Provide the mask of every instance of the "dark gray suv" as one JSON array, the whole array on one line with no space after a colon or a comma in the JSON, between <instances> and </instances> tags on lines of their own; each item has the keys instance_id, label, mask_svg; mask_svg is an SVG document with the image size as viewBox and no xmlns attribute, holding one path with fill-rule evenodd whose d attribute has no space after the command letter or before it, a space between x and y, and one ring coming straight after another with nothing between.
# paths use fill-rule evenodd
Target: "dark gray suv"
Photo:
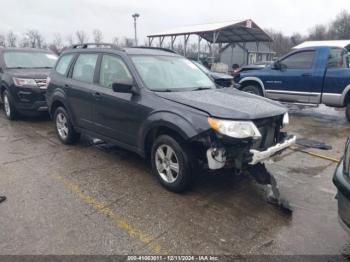
<instances>
[{"instance_id":1,"label":"dark gray suv","mask_svg":"<svg viewBox=\"0 0 350 262\"><path fill-rule=\"evenodd\" d=\"M295 136L289 136L280 130L288 121L287 109L277 102L235 90L233 88L217 89L211 79L189 60L169 50L153 48L130 48L120 49L112 45L104 44L84 44L73 46L61 54L55 69L50 75L47 93L47 99L50 112L55 122L58 138L65 144L71 144L77 141L82 132L91 136L135 152L151 161L153 171L163 186L172 191L177 192L183 191L190 186L198 169L202 167L213 170L221 170L225 169L236 170L248 169L261 163L272 156L282 151L295 142Z\"/></svg>"}]
</instances>

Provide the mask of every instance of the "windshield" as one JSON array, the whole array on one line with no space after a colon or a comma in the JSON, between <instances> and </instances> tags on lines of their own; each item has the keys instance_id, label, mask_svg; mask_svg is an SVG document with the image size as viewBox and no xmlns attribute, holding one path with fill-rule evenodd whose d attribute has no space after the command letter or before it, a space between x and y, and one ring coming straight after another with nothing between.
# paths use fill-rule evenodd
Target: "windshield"
<instances>
[{"instance_id":1,"label":"windshield","mask_svg":"<svg viewBox=\"0 0 350 262\"><path fill-rule=\"evenodd\" d=\"M5 52L4 55L4 60L7 68L11 69L12 68L53 68L56 62L57 58L57 56L51 53L37 52L32 52L34 51L29 52L21 51L12 51L10 52Z\"/></svg>"},{"instance_id":2,"label":"windshield","mask_svg":"<svg viewBox=\"0 0 350 262\"><path fill-rule=\"evenodd\" d=\"M206 67L198 62L194 61L191 61L194 63L204 72L207 74L211 73L210 72Z\"/></svg>"},{"instance_id":3,"label":"windshield","mask_svg":"<svg viewBox=\"0 0 350 262\"><path fill-rule=\"evenodd\" d=\"M184 91L208 89L216 88L214 84L208 76L189 60L181 57L159 56L133 56L132 59L143 81L150 90L157 91L165 91L169 92L176 91Z\"/></svg>"}]
</instances>

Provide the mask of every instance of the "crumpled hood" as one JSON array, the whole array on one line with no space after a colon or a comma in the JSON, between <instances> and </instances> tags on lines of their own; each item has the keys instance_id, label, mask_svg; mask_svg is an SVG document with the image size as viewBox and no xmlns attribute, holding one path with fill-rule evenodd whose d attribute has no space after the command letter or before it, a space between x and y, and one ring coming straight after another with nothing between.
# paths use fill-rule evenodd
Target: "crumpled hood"
<instances>
[{"instance_id":1,"label":"crumpled hood","mask_svg":"<svg viewBox=\"0 0 350 262\"><path fill-rule=\"evenodd\" d=\"M165 99L169 100L198 109L205 112L214 117L226 119L251 120L265 118L284 114L288 111L286 107L277 102L261 97L230 88L224 89L217 89L197 91L179 92L158 92L157 95Z\"/></svg>"},{"instance_id":2,"label":"crumpled hood","mask_svg":"<svg viewBox=\"0 0 350 262\"><path fill-rule=\"evenodd\" d=\"M46 79L49 75L52 69L43 69L39 68L41 69L6 69L6 72L10 75L14 77L22 78L39 79Z\"/></svg>"},{"instance_id":3,"label":"crumpled hood","mask_svg":"<svg viewBox=\"0 0 350 262\"><path fill-rule=\"evenodd\" d=\"M229 75L221 73L214 72L210 72L210 74L215 80L218 79L226 79L230 80L234 78L233 77Z\"/></svg>"}]
</instances>

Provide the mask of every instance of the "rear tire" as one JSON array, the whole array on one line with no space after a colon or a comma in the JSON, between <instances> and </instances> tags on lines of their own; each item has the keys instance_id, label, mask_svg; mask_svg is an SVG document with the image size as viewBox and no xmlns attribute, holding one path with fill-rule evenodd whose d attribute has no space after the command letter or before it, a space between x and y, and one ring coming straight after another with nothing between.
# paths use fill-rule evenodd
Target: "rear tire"
<instances>
[{"instance_id":1,"label":"rear tire","mask_svg":"<svg viewBox=\"0 0 350 262\"><path fill-rule=\"evenodd\" d=\"M18 115L18 113L15 107L11 96L8 91L9 90L5 90L3 93L3 97L2 97L5 114L5 115L7 119L12 121L17 119Z\"/></svg>"},{"instance_id":2,"label":"rear tire","mask_svg":"<svg viewBox=\"0 0 350 262\"><path fill-rule=\"evenodd\" d=\"M67 112L64 107L59 107L55 110L54 117L56 132L58 137L61 142L66 145L71 145L76 143L80 138L80 134L76 132L74 128Z\"/></svg>"},{"instance_id":3,"label":"rear tire","mask_svg":"<svg viewBox=\"0 0 350 262\"><path fill-rule=\"evenodd\" d=\"M346 108L346 117L349 123L350 123L350 102L349 102Z\"/></svg>"},{"instance_id":4,"label":"rear tire","mask_svg":"<svg viewBox=\"0 0 350 262\"><path fill-rule=\"evenodd\" d=\"M256 95L261 96L263 96L263 94L259 86L255 85L246 85L248 86L244 86L242 89L242 91Z\"/></svg>"},{"instance_id":5,"label":"rear tire","mask_svg":"<svg viewBox=\"0 0 350 262\"><path fill-rule=\"evenodd\" d=\"M183 192L189 189L193 185L194 177L191 159L192 159L191 154L184 143L171 137L167 135L162 135L157 138L153 144L151 152L151 157L152 169L153 173L157 178L162 185L168 190L177 193Z\"/></svg>"}]
</instances>

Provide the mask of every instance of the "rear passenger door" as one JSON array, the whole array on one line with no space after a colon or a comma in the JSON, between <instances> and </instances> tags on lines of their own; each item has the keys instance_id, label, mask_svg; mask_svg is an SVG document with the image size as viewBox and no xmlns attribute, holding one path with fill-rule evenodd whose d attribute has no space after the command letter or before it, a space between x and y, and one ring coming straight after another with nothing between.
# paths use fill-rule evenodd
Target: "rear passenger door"
<instances>
[{"instance_id":1,"label":"rear passenger door","mask_svg":"<svg viewBox=\"0 0 350 262\"><path fill-rule=\"evenodd\" d=\"M138 126L140 122L141 115L138 109L137 96L130 93L118 93L113 91L112 84L118 81L134 80L133 79L132 75L126 64L120 56L112 54L104 54L100 59L97 85L93 110L93 117L95 125L95 132L114 139L124 144L132 147L136 145L137 140Z\"/></svg>"},{"instance_id":2,"label":"rear passenger door","mask_svg":"<svg viewBox=\"0 0 350 262\"><path fill-rule=\"evenodd\" d=\"M65 85L65 87L69 103L73 116L81 128L90 129L94 128L93 122L92 107L94 100L94 87L93 83L95 78L95 71L98 58L98 54L94 53L83 53L78 56L70 73L71 77L71 81Z\"/></svg>"}]
</instances>

